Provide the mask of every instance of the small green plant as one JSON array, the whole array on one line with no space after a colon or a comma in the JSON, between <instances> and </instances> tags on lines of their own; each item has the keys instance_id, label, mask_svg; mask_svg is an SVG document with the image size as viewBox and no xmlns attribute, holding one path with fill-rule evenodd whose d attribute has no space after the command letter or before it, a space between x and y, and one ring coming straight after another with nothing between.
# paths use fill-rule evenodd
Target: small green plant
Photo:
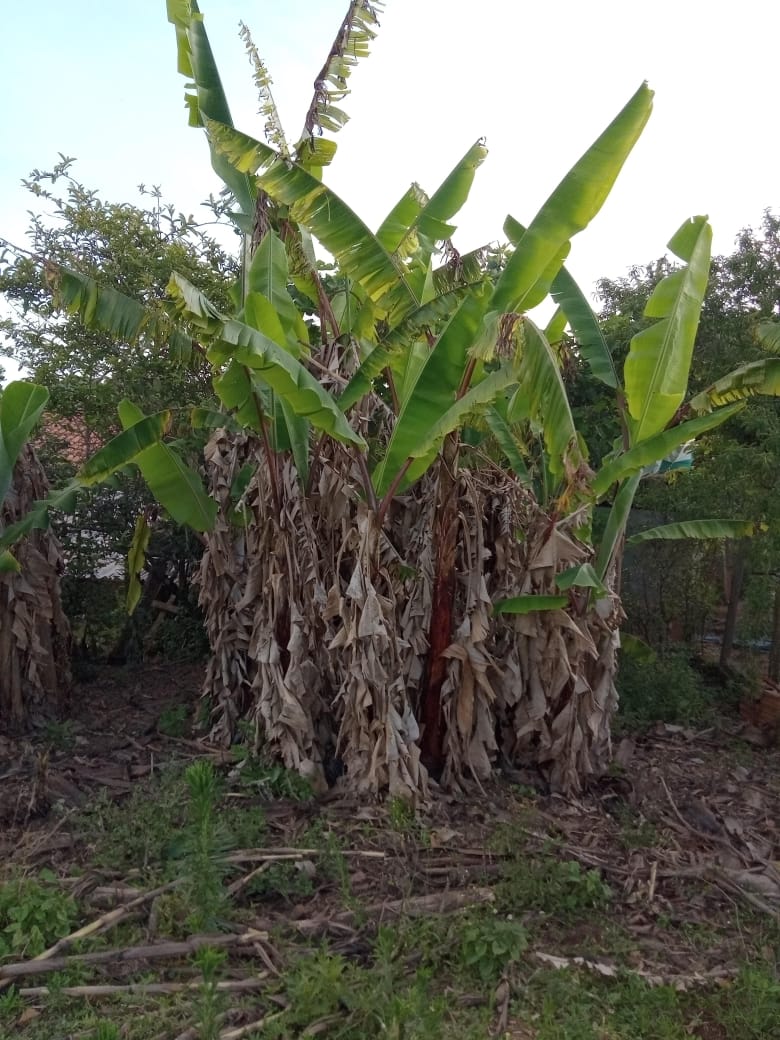
<instances>
[{"instance_id":1,"label":"small green plant","mask_svg":"<svg viewBox=\"0 0 780 1040\"><path fill-rule=\"evenodd\" d=\"M216 812L219 795L219 783L213 765L206 761L199 761L189 766L184 774L189 794L188 819L184 835L184 868L187 878L187 891L192 907L190 918L192 926L200 930L216 927L217 919L225 904L225 894L222 883L226 868L224 856L231 844L229 833L217 818Z\"/></svg>"},{"instance_id":2,"label":"small green plant","mask_svg":"<svg viewBox=\"0 0 780 1040\"><path fill-rule=\"evenodd\" d=\"M603 909L612 898L612 892L597 870L583 870L577 861L560 861L547 857L534 860L517 860L507 865L503 879L497 890L497 908L503 912L515 913L527 910L537 910L554 919L568 919L585 914L590 911Z\"/></svg>"},{"instance_id":3,"label":"small green plant","mask_svg":"<svg viewBox=\"0 0 780 1040\"><path fill-rule=\"evenodd\" d=\"M226 958L225 952L210 946L204 946L197 951L193 959L196 966L201 971L202 981L198 993L198 1040L217 1040L219 1033L219 1024L224 1007L224 1001L218 987L219 977Z\"/></svg>"},{"instance_id":4,"label":"small green plant","mask_svg":"<svg viewBox=\"0 0 780 1040\"><path fill-rule=\"evenodd\" d=\"M11 1020L15 1020L23 1008L24 1003L16 988L13 986L0 995L0 1023Z\"/></svg>"},{"instance_id":5,"label":"small green plant","mask_svg":"<svg viewBox=\"0 0 780 1040\"><path fill-rule=\"evenodd\" d=\"M310 896L314 890L313 880L309 873L297 862L281 862L272 865L266 870L256 875L249 883L246 890L248 894L264 898L280 898L286 901L290 902Z\"/></svg>"},{"instance_id":6,"label":"small green plant","mask_svg":"<svg viewBox=\"0 0 780 1040\"><path fill-rule=\"evenodd\" d=\"M98 1023L94 1034L95 1040L119 1040L120 1034L119 1028L115 1023L104 1020Z\"/></svg>"},{"instance_id":7,"label":"small green plant","mask_svg":"<svg viewBox=\"0 0 780 1040\"><path fill-rule=\"evenodd\" d=\"M181 704L167 707L161 714L158 720L157 728L163 735L174 738L180 738L184 736L187 727L188 713L187 709L184 705Z\"/></svg>"},{"instance_id":8,"label":"small green plant","mask_svg":"<svg viewBox=\"0 0 780 1040\"><path fill-rule=\"evenodd\" d=\"M70 720L48 720L45 724L42 735L46 743L55 750L64 752L72 750L75 744L76 737L74 723Z\"/></svg>"},{"instance_id":9,"label":"small green plant","mask_svg":"<svg viewBox=\"0 0 780 1040\"><path fill-rule=\"evenodd\" d=\"M483 983L495 982L508 966L517 960L528 944L528 936L524 927L510 918L503 919L496 917L491 919L482 917L474 920L462 929L460 950L462 963L469 973L475 973Z\"/></svg>"},{"instance_id":10,"label":"small green plant","mask_svg":"<svg viewBox=\"0 0 780 1040\"><path fill-rule=\"evenodd\" d=\"M351 897L351 883L348 865L336 831L326 828L323 820L317 820L307 830L303 838L303 845L320 850L316 863L318 871L325 878L338 884L342 898L348 902Z\"/></svg>"},{"instance_id":11,"label":"small green plant","mask_svg":"<svg viewBox=\"0 0 780 1040\"><path fill-rule=\"evenodd\" d=\"M277 799L287 799L295 801L309 801L313 796L313 790L310 781L292 770L287 769L279 763L267 761L262 755L256 755L248 745L234 745L233 752L240 764L239 771L241 786L253 788L268 800Z\"/></svg>"},{"instance_id":12,"label":"small green plant","mask_svg":"<svg viewBox=\"0 0 780 1040\"><path fill-rule=\"evenodd\" d=\"M56 878L49 870L40 871L37 879L23 878L8 881L0 889L0 956L12 955L31 957L36 956L58 939L72 932L78 911L75 901L56 887Z\"/></svg>"},{"instance_id":13,"label":"small green plant","mask_svg":"<svg viewBox=\"0 0 780 1040\"><path fill-rule=\"evenodd\" d=\"M414 806L409 800L395 796L388 801L388 816L390 825L393 830L402 834L409 834L416 831L419 827L419 822L417 818Z\"/></svg>"}]
</instances>

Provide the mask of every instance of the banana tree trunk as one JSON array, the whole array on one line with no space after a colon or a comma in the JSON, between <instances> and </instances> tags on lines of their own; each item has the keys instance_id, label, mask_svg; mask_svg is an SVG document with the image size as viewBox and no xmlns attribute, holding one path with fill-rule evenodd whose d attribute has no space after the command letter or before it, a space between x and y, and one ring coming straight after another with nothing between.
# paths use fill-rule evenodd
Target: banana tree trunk
<instances>
[{"instance_id":1,"label":"banana tree trunk","mask_svg":"<svg viewBox=\"0 0 780 1040\"><path fill-rule=\"evenodd\" d=\"M371 797L389 793L424 799L430 778L422 761L433 750L436 780L449 789L490 776L501 753L515 765L537 767L556 789L577 790L609 763L620 604L614 593L592 605L578 592L566 609L515 617L493 615L492 604L500 598L526 593L553 594L557 572L592 558L592 550L573 533L584 525L580 512L560 522L548 517L520 484L462 470L456 476L442 459L422 481L393 502L381 531L359 492L359 476L348 453L334 446L322 449L310 493L304 493L291 462L280 460L276 481L281 511L277 511L262 448L219 432L206 451L213 492L223 509L200 568L200 596L213 649L205 690L213 709L214 737L229 743L241 719L251 725L256 745L321 786L337 777L355 794ZM245 461L255 463L255 474L241 501L248 520L243 527L230 522L230 487ZM439 609L448 622L439 635L434 620ZM436 678L436 698L431 698L432 676Z\"/></svg>"},{"instance_id":2,"label":"banana tree trunk","mask_svg":"<svg viewBox=\"0 0 780 1040\"><path fill-rule=\"evenodd\" d=\"M62 609L60 579L63 568L63 559L59 543L51 531L36 531L22 541L14 552L22 568L20 573L0 573L0 729L23 728L31 722L60 712L70 691L70 630ZM28 445L23 448L14 470L13 483L0 512L0 528L10 525L27 513L33 502L46 496L48 486L43 470L32 447Z\"/></svg>"}]
</instances>

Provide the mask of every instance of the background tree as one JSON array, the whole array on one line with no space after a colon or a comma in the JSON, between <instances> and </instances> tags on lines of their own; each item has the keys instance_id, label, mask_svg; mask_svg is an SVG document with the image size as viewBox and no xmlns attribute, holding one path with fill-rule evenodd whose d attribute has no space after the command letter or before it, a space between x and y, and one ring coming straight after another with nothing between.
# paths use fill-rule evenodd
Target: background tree
<instances>
[{"instance_id":1,"label":"background tree","mask_svg":"<svg viewBox=\"0 0 780 1040\"><path fill-rule=\"evenodd\" d=\"M628 578L627 597L636 614L628 622L639 625L639 633L664 641L669 635L668 622L677 621L676 638L703 637L705 628L712 624L715 605L719 600L726 604L720 661L727 666L737 629L738 608L745 592L749 593L742 619L743 637L753 639L769 636L780 563L776 534L778 515L778 474L780 470L780 407L774 398L758 399L726 425L708 433L697 442L693 470L672 472L666 477L642 482L636 505L648 511L648 523L690 520L711 510L716 501L734 517L764 522L768 529L758 538L729 543L721 550L692 543L638 547L634 555L636 573ZM765 359L768 353L759 333L766 322L780 315L780 219L766 210L760 228L741 231L733 253L714 258L699 325L691 370L692 389L701 390L716 380L720 371ZM605 335L616 358L626 355L630 338L646 325L642 310L659 280L673 269L667 258L632 269L626 277L599 281ZM648 601L644 611L638 593L649 581L663 584ZM593 424L595 414L591 409L587 420ZM656 626L659 618L664 621L663 631Z\"/></svg>"},{"instance_id":2,"label":"background tree","mask_svg":"<svg viewBox=\"0 0 780 1040\"><path fill-rule=\"evenodd\" d=\"M6 244L0 265L0 288L12 310L0 324L0 352L13 358L50 392L47 416L37 438L37 449L50 480L56 484L72 477L85 460L121 429L116 408L127 397L149 413L172 401L195 404L215 401L208 365L187 337L168 339L164 333L166 316L162 303L172 270L178 270L223 307L229 306L229 291L238 271L238 261L194 220L164 201L159 188L138 188L144 205L109 202L74 178L72 159L64 157L49 171L35 170L24 182L35 199L25 250ZM122 591L124 563L136 517L155 502L139 475L118 475L113 488L100 488L78 499L71 514L58 517L57 528L67 562L63 600L81 648L126 656L145 616L143 609L132 622L125 622ZM162 324L158 337L123 340L86 326L76 315L53 308L47 274L58 263L113 285L143 302ZM189 531L160 520L155 525L148 557L151 579L146 585L146 600L153 601L166 581L176 587L180 603L187 606L189 582L202 548ZM195 458L202 452L202 438L194 437L188 424L178 426ZM98 582L95 575L114 577Z\"/></svg>"}]
</instances>

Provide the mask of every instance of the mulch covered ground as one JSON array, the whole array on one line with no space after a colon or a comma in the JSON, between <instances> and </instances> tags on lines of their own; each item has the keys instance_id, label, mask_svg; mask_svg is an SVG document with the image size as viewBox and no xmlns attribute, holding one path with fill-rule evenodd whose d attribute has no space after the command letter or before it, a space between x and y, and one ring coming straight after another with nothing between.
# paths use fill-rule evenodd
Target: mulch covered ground
<instances>
[{"instance_id":1,"label":"mulch covered ground","mask_svg":"<svg viewBox=\"0 0 780 1040\"><path fill-rule=\"evenodd\" d=\"M295 863L315 876L314 864L324 849L304 844L315 820L336 837L348 868L349 903L338 885L317 886L309 896L247 905L241 924L246 933L226 938L235 945L285 930L301 936L328 937L334 950L358 958L365 949L364 922L444 912L493 900L493 887L520 849L528 860L550 855L598 872L614 894L608 912L563 928L548 911L519 908L538 937L532 954L542 966L582 966L600 975L615 974L617 964L611 927L630 937L622 965L651 982L668 982L680 988L716 984L735 975L751 940L751 922L780 920L780 750L741 719L719 719L702 731L660 724L645 734L619 740L613 769L579 798L565 798L532 788L520 774L497 774L492 782L455 795L437 792L430 805L406 816L398 806L358 803L336 788L319 800L268 799L243 789L232 797L262 802L269 836L263 848L232 849L230 891L237 899L255 877L280 863ZM0 738L0 860L7 875L50 867L60 876L79 875L79 895L93 893L96 919L104 906L149 905L137 880L93 872L72 821L97 793L121 803L139 783L169 762L208 757L226 776L235 765L234 755L185 733L174 737L160 731L180 704L193 713L201 674L197 666L160 667L137 672L106 669L78 692L80 708L70 722L27 739ZM261 943L270 973L277 969L273 944ZM710 931L707 942L689 941L695 929ZM778 951L765 950L769 962Z\"/></svg>"}]
</instances>

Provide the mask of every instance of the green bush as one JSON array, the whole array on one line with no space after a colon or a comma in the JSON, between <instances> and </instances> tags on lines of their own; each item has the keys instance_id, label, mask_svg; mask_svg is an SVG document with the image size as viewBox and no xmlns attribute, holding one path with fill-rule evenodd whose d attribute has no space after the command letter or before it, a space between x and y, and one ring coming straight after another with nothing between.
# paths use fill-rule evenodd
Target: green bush
<instances>
[{"instance_id":1,"label":"green bush","mask_svg":"<svg viewBox=\"0 0 780 1040\"><path fill-rule=\"evenodd\" d=\"M658 721L676 724L685 724L702 720L712 709L716 696L714 691L707 688L700 674L692 665L688 654L683 648L675 648L657 656L652 662L640 660L626 652L621 653L617 681L619 695L618 720L625 728L640 729Z\"/></svg>"}]
</instances>

